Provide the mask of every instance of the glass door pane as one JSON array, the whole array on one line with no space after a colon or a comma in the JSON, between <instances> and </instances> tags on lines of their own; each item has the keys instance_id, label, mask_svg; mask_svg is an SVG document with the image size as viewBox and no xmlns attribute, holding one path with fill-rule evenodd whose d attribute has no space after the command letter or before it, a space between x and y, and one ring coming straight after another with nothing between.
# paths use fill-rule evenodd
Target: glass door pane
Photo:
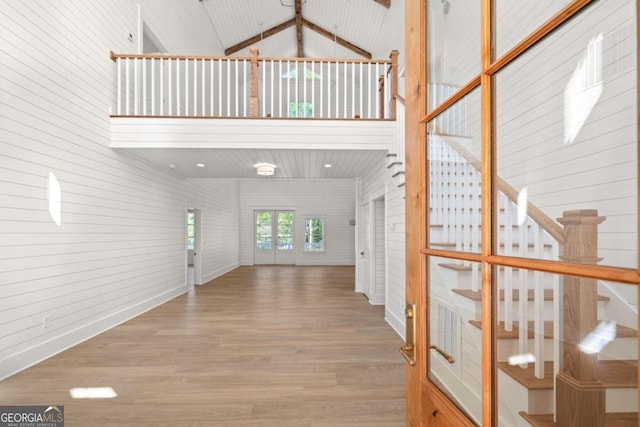
<instances>
[{"instance_id":1,"label":"glass door pane","mask_svg":"<svg viewBox=\"0 0 640 427\"><path fill-rule=\"evenodd\" d=\"M481 192L480 127L480 91L476 89L458 101L427 124L427 151L426 156L429 163L429 248L480 253Z\"/></svg>"},{"instance_id":2,"label":"glass door pane","mask_svg":"<svg viewBox=\"0 0 640 427\"><path fill-rule=\"evenodd\" d=\"M637 425L638 399L637 379L638 339L637 286L608 281L545 273L523 269L495 269L500 297L497 308L496 334L498 394L500 426L523 425L523 418L535 425L545 425L555 419L555 425ZM602 424L596 421L607 420Z\"/></svg>"},{"instance_id":3,"label":"glass door pane","mask_svg":"<svg viewBox=\"0 0 640 427\"><path fill-rule=\"evenodd\" d=\"M272 250L272 212L256 212L256 249L265 250Z\"/></svg>"},{"instance_id":4,"label":"glass door pane","mask_svg":"<svg viewBox=\"0 0 640 427\"><path fill-rule=\"evenodd\" d=\"M620 267L637 268L637 89L635 0L596 2L495 75L496 99L496 132L498 188L499 255L580 262L561 252L561 248L572 244L562 236L574 221L592 221L594 234L592 258L587 262Z\"/></svg>"},{"instance_id":5,"label":"glass door pane","mask_svg":"<svg viewBox=\"0 0 640 427\"><path fill-rule=\"evenodd\" d=\"M463 2L448 0L427 0L427 65L428 93L427 107L430 111L480 73L481 62L480 47L480 33L481 29L480 22L481 2Z\"/></svg>"},{"instance_id":6,"label":"glass door pane","mask_svg":"<svg viewBox=\"0 0 640 427\"><path fill-rule=\"evenodd\" d=\"M497 31L495 36L496 56L498 58L516 45L537 28L571 2L573 0L541 0L520 2L509 0L495 0L496 22Z\"/></svg>"},{"instance_id":7,"label":"glass door pane","mask_svg":"<svg viewBox=\"0 0 640 427\"><path fill-rule=\"evenodd\" d=\"M428 311L429 315L428 346L428 378L461 409L476 422L480 422L482 414L481 403L482 388L481 379L481 329L480 274L480 264L436 257L428 257Z\"/></svg>"},{"instance_id":8,"label":"glass door pane","mask_svg":"<svg viewBox=\"0 0 640 427\"><path fill-rule=\"evenodd\" d=\"M278 212L278 231L277 240L278 244L277 246L278 250L293 250L294 246L293 231L294 233L293 220L293 212Z\"/></svg>"}]
</instances>

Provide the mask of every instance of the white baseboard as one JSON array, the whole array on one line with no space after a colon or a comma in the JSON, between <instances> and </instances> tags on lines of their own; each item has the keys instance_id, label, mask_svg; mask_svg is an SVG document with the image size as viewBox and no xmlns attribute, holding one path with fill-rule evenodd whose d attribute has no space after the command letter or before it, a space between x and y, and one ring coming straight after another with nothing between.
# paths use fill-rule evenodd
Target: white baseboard
<instances>
[{"instance_id":1,"label":"white baseboard","mask_svg":"<svg viewBox=\"0 0 640 427\"><path fill-rule=\"evenodd\" d=\"M217 269L212 272L208 273L207 275L203 275L203 283L197 284L196 285L200 286L205 284L210 281L227 273L239 267L240 266L239 262L235 262L228 265Z\"/></svg>"},{"instance_id":2,"label":"white baseboard","mask_svg":"<svg viewBox=\"0 0 640 427\"><path fill-rule=\"evenodd\" d=\"M404 340L406 339L405 334L406 327L404 318L399 318L387 308L385 311L385 319L390 326L396 331L400 337Z\"/></svg>"},{"instance_id":3,"label":"white baseboard","mask_svg":"<svg viewBox=\"0 0 640 427\"><path fill-rule=\"evenodd\" d=\"M383 295L376 294L374 295L367 295L368 300L371 305L384 305L385 303L385 296Z\"/></svg>"},{"instance_id":4,"label":"white baseboard","mask_svg":"<svg viewBox=\"0 0 640 427\"><path fill-rule=\"evenodd\" d=\"M53 338L0 360L0 381L30 367L102 333L116 326L142 314L188 291L188 285L184 284L161 294L114 313Z\"/></svg>"}]
</instances>

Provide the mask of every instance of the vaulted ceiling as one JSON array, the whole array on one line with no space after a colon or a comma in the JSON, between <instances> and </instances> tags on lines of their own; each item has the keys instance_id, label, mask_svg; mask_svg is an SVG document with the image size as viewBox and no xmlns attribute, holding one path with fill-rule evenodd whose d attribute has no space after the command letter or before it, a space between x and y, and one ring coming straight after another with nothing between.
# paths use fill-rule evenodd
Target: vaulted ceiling
<instances>
[{"instance_id":1,"label":"vaulted ceiling","mask_svg":"<svg viewBox=\"0 0 640 427\"><path fill-rule=\"evenodd\" d=\"M262 57L356 58L367 58L386 59L392 49L403 50L403 0L200 0L204 6L226 55L249 56L249 46L257 46Z\"/></svg>"},{"instance_id":2,"label":"vaulted ceiling","mask_svg":"<svg viewBox=\"0 0 640 427\"><path fill-rule=\"evenodd\" d=\"M257 46L261 57L286 58L302 56L310 58L362 59L369 54L375 59L388 59L392 49L400 50L401 64L404 47L404 0L173 0L178 1L198 1L204 10L218 39L214 44L223 48L228 56L249 56L249 46ZM181 178L241 178L256 177L254 163L267 162L277 164L275 178L309 178L314 179L361 177L384 162L384 152L376 151L299 149L278 150L237 149L122 149L123 153L142 159ZM206 164L204 168L197 168L196 163ZM324 164L332 164L329 169Z\"/></svg>"}]
</instances>

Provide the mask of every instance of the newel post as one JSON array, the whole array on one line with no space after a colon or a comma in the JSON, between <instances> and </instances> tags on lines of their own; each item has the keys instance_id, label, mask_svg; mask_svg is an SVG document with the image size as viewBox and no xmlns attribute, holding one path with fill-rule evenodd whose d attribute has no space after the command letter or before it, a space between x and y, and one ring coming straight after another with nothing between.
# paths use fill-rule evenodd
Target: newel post
<instances>
[{"instance_id":1,"label":"newel post","mask_svg":"<svg viewBox=\"0 0 640 427\"><path fill-rule=\"evenodd\" d=\"M258 86L258 59L259 51L257 47L250 47L249 52L250 50L251 77L250 95L249 106L249 117L256 118L254 117L259 117L259 109Z\"/></svg>"},{"instance_id":2,"label":"newel post","mask_svg":"<svg viewBox=\"0 0 640 427\"><path fill-rule=\"evenodd\" d=\"M391 62L389 73L390 87L390 118L395 121L396 118L396 98L398 94L398 62L399 50L392 50L389 57Z\"/></svg>"},{"instance_id":3,"label":"newel post","mask_svg":"<svg viewBox=\"0 0 640 427\"><path fill-rule=\"evenodd\" d=\"M561 325L561 356L559 373L556 378L556 425L573 427L586 425L599 427L605 425L605 388L598 378L597 365L598 355L585 353L578 346L587 335L594 331L598 323L597 302L598 304L597 280L570 276L564 276L560 293L562 298L560 305ZM597 247L598 225L607 218L599 216L597 210L574 210L564 212L562 218L558 218L558 222L564 226L564 245L559 259L569 262L583 264L596 264L601 260L597 255Z\"/></svg>"}]
</instances>

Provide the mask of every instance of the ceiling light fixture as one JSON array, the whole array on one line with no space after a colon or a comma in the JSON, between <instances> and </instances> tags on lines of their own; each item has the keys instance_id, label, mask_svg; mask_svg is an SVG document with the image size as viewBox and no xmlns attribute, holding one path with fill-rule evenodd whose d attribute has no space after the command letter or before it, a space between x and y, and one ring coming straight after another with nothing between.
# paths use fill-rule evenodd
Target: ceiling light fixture
<instances>
[{"instance_id":1,"label":"ceiling light fixture","mask_svg":"<svg viewBox=\"0 0 640 427\"><path fill-rule=\"evenodd\" d=\"M197 163L196 166L200 168L204 168L205 166L205 164L201 163Z\"/></svg>"},{"instance_id":2,"label":"ceiling light fixture","mask_svg":"<svg viewBox=\"0 0 640 427\"><path fill-rule=\"evenodd\" d=\"M256 173L261 176L270 176L274 175L275 171L275 168L278 166L268 163L259 163L253 166L256 168Z\"/></svg>"},{"instance_id":3,"label":"ceiling light fixture","mask_svg":"<svg viewBox=\"0 0 640 427\"><path fill-rule=\"evenodd\" d=\"M333 165L328 163L323 165L325 166L323 167L327 168L331 168L332 166Z\"/></svg>"},{"instance_id":4,"label":"ceiling light fixture","mask_svg":"<svg viewBox=\"0 0 640 427\"><path fill-rule=\"evenodd\" d=\"M290 4L289 4L282 0L280 0L280 2L281 6L288 7L295 7L295 2L293 2ZM301 5L303 5L307 3L307 0L303 0L301 3Z\"/></svg>"}]
</instances>

